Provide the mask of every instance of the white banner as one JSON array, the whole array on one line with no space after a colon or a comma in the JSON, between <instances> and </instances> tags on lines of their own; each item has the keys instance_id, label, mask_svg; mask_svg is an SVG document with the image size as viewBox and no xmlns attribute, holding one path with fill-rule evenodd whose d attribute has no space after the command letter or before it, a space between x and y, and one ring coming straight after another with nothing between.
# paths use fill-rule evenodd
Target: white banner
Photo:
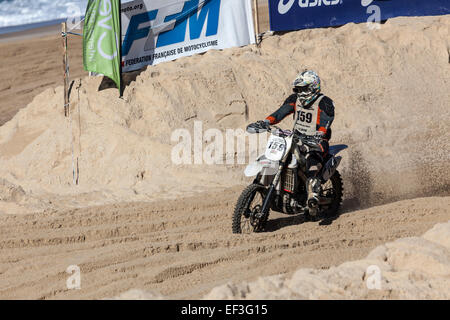
<instances>
[{"instance_id":1,"label":"white banner","mask_svg":"<svg viewBox=\"0 0 450 320\"><path fill-rule=\"evenodd\" d=\"M247 45L255 42L252 14L251 0L137 0L121 4L122 34L122 66L123 72L133 71L141 68L146 65L152 65L186 56L204 52L213 49L222 49Z\"/></svg>"}]
</instances>

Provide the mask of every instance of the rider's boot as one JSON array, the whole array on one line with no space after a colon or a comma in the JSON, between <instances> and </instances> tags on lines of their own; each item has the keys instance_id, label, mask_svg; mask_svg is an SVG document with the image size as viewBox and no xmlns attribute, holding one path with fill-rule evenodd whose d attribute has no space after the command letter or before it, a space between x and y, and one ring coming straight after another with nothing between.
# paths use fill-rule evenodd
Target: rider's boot
<instances>
[{"instance_id":1,"label":"rider's boot","mask_svg":"<svg viewBox=\"0 0 450 320\"><path fill-rule=\"evenodd\" d=\"M321 183L319 178L314 177L307 179L307 190L308 194L307 203L309 210L309 214L312 216L316 216L316 215L318 211L319 204L319 200L321 189Z\"/></svg>"}]
</instances>

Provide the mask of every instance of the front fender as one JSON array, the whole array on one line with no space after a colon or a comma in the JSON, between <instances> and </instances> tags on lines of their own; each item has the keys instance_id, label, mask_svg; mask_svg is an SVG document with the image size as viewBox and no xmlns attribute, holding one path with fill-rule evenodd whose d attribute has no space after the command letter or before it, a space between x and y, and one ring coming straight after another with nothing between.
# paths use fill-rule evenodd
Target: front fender
<instances>
[{"instance_id":1,"label":"front fender","mask_svg":"<svg viewBox=\"0 0 450 320\"><path fill-rule=\"evenodd\" d=\"M248 177L256 176L263 168L263 166L257 161L254 162L248 165L244 171L244 175Z\"/></svg>"},{"instance_id":2,"label":"front fender","mask_svg":"<svg viewBox=\"0 0 450 320\"><path fill-rule=\"evenodd\" d=\"M273 161L268 159L263 155L262 155L254 162L248 165L244 171L245 176L250 177L255 176L260 173L263 175L273 175L277 172L279 162L277 161Z\"/></svg>"}]
</instances>

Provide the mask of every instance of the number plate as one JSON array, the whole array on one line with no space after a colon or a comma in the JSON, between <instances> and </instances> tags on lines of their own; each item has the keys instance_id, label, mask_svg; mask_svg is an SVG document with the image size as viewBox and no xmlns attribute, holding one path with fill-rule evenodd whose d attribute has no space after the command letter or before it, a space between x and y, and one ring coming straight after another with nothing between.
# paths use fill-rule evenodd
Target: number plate
<instances>
[{"instance_id":1,"label":"number plate","mask_svg":"<svg viewBox=\"0 0 450 320\"><path fill-rule=\"evenodd\" d=\"M265 155L267 159L274 161L278 161L282 159L284 155L286 148L286 143L285 139L274 135L271 135L269 138L266 149Z\"/></svg>"}]
</instances>

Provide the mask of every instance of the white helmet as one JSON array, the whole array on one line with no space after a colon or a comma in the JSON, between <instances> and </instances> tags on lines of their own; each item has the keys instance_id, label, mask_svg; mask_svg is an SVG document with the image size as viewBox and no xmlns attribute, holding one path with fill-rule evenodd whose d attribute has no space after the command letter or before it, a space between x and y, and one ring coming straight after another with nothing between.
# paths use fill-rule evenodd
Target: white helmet
<instances>
[{"instance_id":1,"label":"white helmet","mask_svg":"<svg viewBox=\"0 0 450 320\"><path fill-rule=\"evenodd\" d=\"M298 99L302 106L306 106L318 96L321 90L320 79L316 72L311 70L300 72L292 84L294 93L297 93Z\"/></svg>"}]
</instances>

